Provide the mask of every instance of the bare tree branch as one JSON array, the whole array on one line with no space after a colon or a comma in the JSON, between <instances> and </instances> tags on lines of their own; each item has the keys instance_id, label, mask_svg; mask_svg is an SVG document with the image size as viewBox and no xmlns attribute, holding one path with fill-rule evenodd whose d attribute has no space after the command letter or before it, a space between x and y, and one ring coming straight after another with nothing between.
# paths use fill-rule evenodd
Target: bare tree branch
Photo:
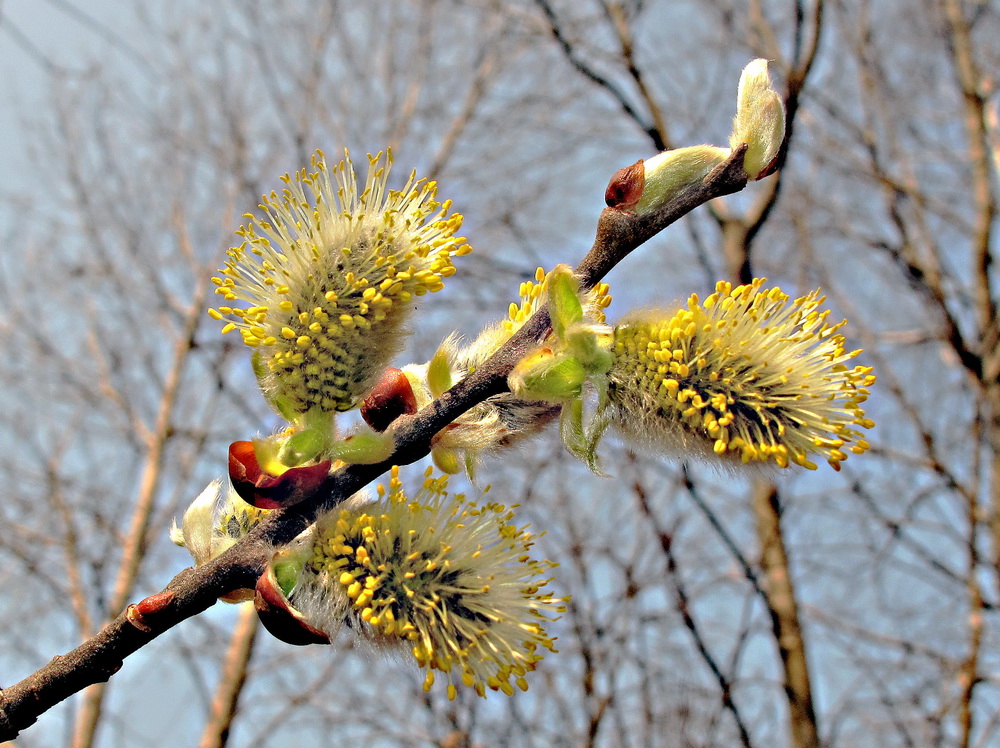
<instances>
[{"instance_id":1,"label":"bare tree branch","mask_svg":"<svg viewBox=\"0 0 1000 748\"><path fill-rule=\"evenodd\" d=\"M677 531L660 528L650 506L642 485L637 482L633 484L633 492L637 498L642 513L655 530L660 547L666 559L668 575L670 579L679 612L686 628L690 634L703 661L709 669L718 685L723 706L731 713L736 724L741 743L746 748L750 748L752 744L746 724L733 698L733 685L730 678L722 670L716 658L710 650L699 625L694 617L690 597L681 579L677 558L673 548L673 537Z\"/></svg>"}]
</instances>

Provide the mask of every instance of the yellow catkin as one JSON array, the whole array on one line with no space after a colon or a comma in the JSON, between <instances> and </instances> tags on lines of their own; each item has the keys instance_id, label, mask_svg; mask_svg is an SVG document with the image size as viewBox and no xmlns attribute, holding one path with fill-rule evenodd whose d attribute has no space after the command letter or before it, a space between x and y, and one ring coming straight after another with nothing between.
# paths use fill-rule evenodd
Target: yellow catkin
<instances>
[{"instance_id":1,"label":"yellow catkin","mask_svg":"<svg viewBox=\"0 0 1000 748\"><path fill-rule=\"evenodd\" d=\"M297 412L346 410L357 406L399 347L411 297L443 289L444 279L454 274L453 259L470 251L464 239L457 235L462 218L436 199L436 185L411 177L399 192L386 187L392 157L370 156L366 182L360 186L350 157L330 167L318 151L309 168L283 177L284 189L262 197L263 218L253 218L237 232L243 243L230 249L220 276L213 279L217 293L228 302L243 301L248 307L221 306L208 311L214 320L227 321L223 331L239 330L245 343L257 350L266 373L262 383L268 395ZM298 371L313 364L307 373Z\"/></svg>"},{"instance_id":2,"label":"yellow catkin","mask_svg":"<svg viewBox=\"0 0 1000 748\"><path fill-rule=\"evenodd\" d=\"M636 314L615 329L609 395L614 423L625 433L646 442L700 452L743 463L764 462L784 468L794 464L815 470L810 456L819 455L837 470L849 453L860 454L869 447L860 429L874 426L861 407L875 378L870 367L845 363L861 351L848 351L839 331L847 322L829 323L829 310L819 309L824 300L818 290L794 300L777 288L763 289L763 278L738 287L722 281L704 301L692 294L686 306L667 317L653 313Z\"/></svg>"},{"instance_id":3,"label":"yellow catkin","mask_svg":"<svg viewBox=\"0 0 1000 748\"><path fill-rule=\"evenodd\" d=\"M322 595L308 594L301 610L308 620L343 617L340 600L346 599L355 619L352 626L385 643L394 640L404 643L426 675L425 688L433 687L435 671L445 676L449 698L455 698L457 683L474 688L481 696L488 689L512 693L510 674L525 675L542 657L538 649L553 650L553 639L546 634L544 624L563 610L565 601L544 590L554 563L531 558L532 534L514 524L514 513L495 501L480 504L448 491L448 478L429 471L420 490L412 498L403 491L394 467L389 487L378 486L379 500L372 504L337 511L318 523L310 559L303 571L297 589L325 589ZM527 688L527 682L518 677L517 688ZM328 600L327 608L317 601Z\"/></svg>"}]
</instances>

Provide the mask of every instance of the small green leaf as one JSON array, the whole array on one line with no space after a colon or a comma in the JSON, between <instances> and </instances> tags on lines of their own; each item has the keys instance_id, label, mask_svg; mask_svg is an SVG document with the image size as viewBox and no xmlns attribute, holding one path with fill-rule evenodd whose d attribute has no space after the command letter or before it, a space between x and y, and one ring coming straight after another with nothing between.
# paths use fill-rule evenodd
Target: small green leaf
<instances>
[{"instance_id":1,"label":"small green leaf","mask_svg":"<svg viewBox=\"0 0 1000 748\"><path fill-rule=\"evenodd\" d=\"M566 404L560 414L560 436L567 449L575 456L579 458L583 457L584 438L583 417L583 403L581 398Z\"/></svg>"},{"instance_id":2,"label":"small green leaf","mask_svg":"<svg viewBox=\"0 0 1000 748\"><path fill-rule=\"evenodd\" d=\"M299 573L304 565L297 559L295 560L284 560L274 564L273 569L277 583L286 597L294 590Z\"/></svg>"},{"instance_id":3,"label":"small green leaf","mask_svg":"<svg viewBox=\"0 0 1000 748\"><path fill-rule=\"evenodd\" d=\"M278 460L288 467L294 467L314 459L323 451L327 441L325 434L316 429L307 429L294 434L284 441L278 452Z\"/></svg>"},{"instance_id":4,"label":"small green leaf","mask_svg":"<svg viewBox=\"0 0 1000 748\"><path fill-rule=\"evenodd\" d=\"M579 283L567 265L559 265L548 276L548 304L554 333L558 339L562 339L569 327L583 320L583 309L579 296Z\"/></svg>"},{"instance_id":5,"label":"small green leaf","mask_svg":"<svg viewBox=\"0 0 1000 748\"><path fill-rule=\"evenodd\" d=\"M349 464L376 464L384 461L391 455L395 447L394 439L390 433L379 433L372 431L361 431L342 441L336 442L330 450L331 456Z\"/></svg>"}]
</instances>

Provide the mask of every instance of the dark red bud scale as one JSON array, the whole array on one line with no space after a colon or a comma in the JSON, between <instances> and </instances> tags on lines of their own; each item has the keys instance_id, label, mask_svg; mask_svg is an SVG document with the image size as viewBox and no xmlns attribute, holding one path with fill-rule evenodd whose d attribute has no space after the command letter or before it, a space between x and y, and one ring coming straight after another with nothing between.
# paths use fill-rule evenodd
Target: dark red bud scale
<instances>
[{"instance_id":1,"label":"dark red bud scale","mask_svg":"<svg viewBox=\"0 0 1000 748\"><path fill-rule=\"evenodd\" d=\"M418 410L415 396L409 381L403 372L396 368L387 368L383 373L373 389L361 406L361 414L366 423L378 432L384 432L396 418L405 414L414 415Z\"/></svg>"},{"instance_id":2,"label":"dark red bud scale","mask_svg":"<svg viewBox=\"0 0 1000 748\"><path fill-rule=\"evenodd\" d=\"M331 460L325 460L317 464L290 468L277 477L266 472L259 465L252 441L238 441L231 444L229 451L229 469L232 485L242 499L253 506L264 509L275 509L293 505L312 495L329 475Z\"/></svg>"},{"instance_id":3,"label":"dark red bud scale","mask_svg":"<svg viewBox=\"0 0 1000 748\"><path fill-rule=\"evenodd\" d=\"M610 180L605 193L605 200L608 207L624 210L628 210L632 208L640 201L645 185L645 174L644 163L641 158L636 163L618 170Z\"/></svg>"},{"instance_id":4,"label":"dark red bud scale","mask_svg":"<svg viewBox=\"0 0 1000 748\"><path fill-rule=\"evenodd\" d=\"M312 644L329 644L330 640L326 634L307 623L300 612L291 606L278 584L273 568L270 564L257 582L254 600L255 609L262 624L275 638L292 645L301 646Z\"/></svg>"}]
</instances>

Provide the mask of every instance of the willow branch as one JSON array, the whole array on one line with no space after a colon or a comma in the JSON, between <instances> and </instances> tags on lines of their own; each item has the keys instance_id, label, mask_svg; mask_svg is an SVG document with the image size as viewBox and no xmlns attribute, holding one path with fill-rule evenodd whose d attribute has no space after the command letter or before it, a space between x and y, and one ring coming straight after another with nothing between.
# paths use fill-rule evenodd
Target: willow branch
<instances>
[{"instance_id":1,"label":"willow branch","mask_svg":"<svg viewBox=\"0 0 1000 748\"><path fill-rule=\"evenodd\" d=\"M297 537L317 516L365 487L395 465L411 464L429 454L432 438L464 412L488 398L507 391L507 377L517 363L548 336L550 321L547 309L537 311L506 344L472 374L416 414L397 418L392 427L396 448L386 461L373 465L348 465L331 474L314 495L289 508L278 510L225 553L200 567L183 570L162 591L130 606L102 630L66 655L60 656L20 682L0 692L0 741L13 739L47 710L89 685L108 680L122 665L124 658L185 619L208 609L218 597L239 588L253 588L275 548ZM743 168L744 145L703 180L676 195L653 212L641 216L616 208L606 208L599 217L594 245L575 271L584 289L592 288L632 251L683 216L709 200L741 190L748 180Z\"/></svg>"}]
</instances>

